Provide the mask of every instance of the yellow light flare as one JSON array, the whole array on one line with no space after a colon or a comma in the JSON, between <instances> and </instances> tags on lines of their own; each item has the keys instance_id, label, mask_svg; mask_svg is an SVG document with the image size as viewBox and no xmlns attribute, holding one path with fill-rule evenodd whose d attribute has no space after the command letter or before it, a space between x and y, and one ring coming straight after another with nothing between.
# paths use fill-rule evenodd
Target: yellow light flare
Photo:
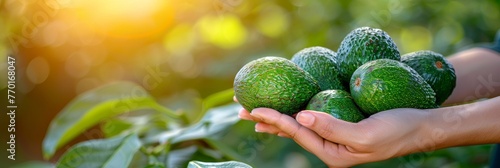
<instances>
[{"instance_id":1,"label":"yellow light flare","mask_svg":"<svg viewBox=\"0 0 500 168\"><path fill-rule=\"evenodd\" d=\"M124 38L142 38L162 34L173 22L174 9L170 2L162 0L85 0L81 0L78 4L75 11L78 19L89 29L105 35Z\"/></svg>"},{"instance_id":2,"label":"yellow light flare","mask_svg":"<svg viewBox=\"0 0 500 168\"><path fill-rule=\"evenodd\" d=\"M247 32L244 26L238 17L230 14L221 15L213 16L209 15L204 17L198 21L200 32L204 40L224 49L232 49L237 47L243 44L247 37Z\"/></svg>"},{"instance_id":3,"label":"yellow light flare","mask_svg":"<svg viewBox=\"0 0 500 168\"><path fill-rule=\"evenodd\" d=\"M257 23L257 27L260 32L265 35L269 37L275 38L280 36L281 35L285 32L289 25L289 19L284 11L281 7L274 5L268 5L263 7L265 8L262 10Z\"/></svg>"}]
</instances>

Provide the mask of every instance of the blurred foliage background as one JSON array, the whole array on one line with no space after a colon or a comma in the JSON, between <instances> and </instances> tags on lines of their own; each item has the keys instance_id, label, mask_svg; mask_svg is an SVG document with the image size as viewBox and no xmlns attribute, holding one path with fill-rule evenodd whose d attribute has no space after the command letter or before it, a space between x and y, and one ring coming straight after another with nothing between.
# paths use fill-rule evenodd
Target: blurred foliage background
<instances>
[{"instance_id":1,"label":"blurred foliage background","mask_svg":"<svg viewBox=\"0 0 500 168\"><path fill-rule=\"evenodd\" d=\"M394 39L402 54L418 50L429 49L446 55L450 55L463 49L492 41L495 33L500 27L500 0L457 1L421 0L400 1L396 0L367 1L361 0L343 1L320 0L316 1L298 0L283 1L247 0L38 0L1 0L0 8L0 74L6 74L6 56L11 55L16 58L17 74L16 100L19 107L16 119L17 161L41 160L41 142L51 119L73 98L84 91L117 80L130 80L142 85L164 105L174 109L189 110L193 108L196 101L218 91L231 88L234 76L245 63L260 57L271 55L289 58L302 48L319 45L336 51L342 39L353 29L364 25L383 29ZM481 166L487 165L490 145L444 149L425 155L416 155L417 162L402 158L371 164L365 166L389 165L400 167L429 165L454 167ZM6 94L6 78L1 78L0 87ZM252 128L242 127L241 132L251 132ZM81 136L79 140L100 137ZM6 133L2 131L2 140L7 140ZM7 125L7 121L2 118L1 125Z\"/></svg>"}]
</instances>

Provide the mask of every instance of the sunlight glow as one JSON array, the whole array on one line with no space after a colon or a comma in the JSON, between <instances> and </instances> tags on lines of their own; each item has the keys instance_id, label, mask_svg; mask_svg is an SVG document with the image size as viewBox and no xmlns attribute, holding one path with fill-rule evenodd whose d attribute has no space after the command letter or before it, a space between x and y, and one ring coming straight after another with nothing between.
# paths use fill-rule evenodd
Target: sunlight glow
<instances>
[{"instance_id":1,"label":"sunlight glow","mask_svg":"<svg viewBox=\"0 0 500 168\"><path fill-rule=\"evenodd\" d=\"M279 36L288 28L289 22L288 18L289 19L284 11L279 7L275 5L269 5L262 9L259 19L257 23L257 28L258 28L260 32L269 37L273 37L274 38Z\"/></svg>"},{"instance_id":2,"label":"sunlight glow","mask_svg":"<svg viewBox=\"0 0 500 168\"><path fill-rule=\"evenodd\" d=\"M85 23L88 28L100 33L111 36L118 37L133 38L157 35L162 32L171 25L174 11L172 6L167 1L159 0L107 0L103 1L97 0L87 0L89 1L82 2L78 5L77 16L81 21Z\"/></svg>"},{"instance_id":3,"label":"sunlight glow","mask_svg":"<svg viewBox=\"0 0 500 168\"><path fill-rule=\"evenodd\" d=\"M230 49L235 48L241 45L245 42L247 34L246 30L240 20L236 16L232 15L222 15L218 16L205 16L198 22L200 27L201 34L204 39L205 40L218 46L225 49Z\"/></svg>"},{"instance_id":4,"label":"sunlight glow","mask_svg":"<svg viewBox=\"0 0 500 168\"><path fill-rule=\"evenodd\" d=\"M167 50L171 53L179 55L182 55L190 52L196 44L196 37L194 33L193 34L192 26L187 24L180 24L176 26L167 34L167 35L164 40L164 44Z\"/></svg>"}]
</instances>

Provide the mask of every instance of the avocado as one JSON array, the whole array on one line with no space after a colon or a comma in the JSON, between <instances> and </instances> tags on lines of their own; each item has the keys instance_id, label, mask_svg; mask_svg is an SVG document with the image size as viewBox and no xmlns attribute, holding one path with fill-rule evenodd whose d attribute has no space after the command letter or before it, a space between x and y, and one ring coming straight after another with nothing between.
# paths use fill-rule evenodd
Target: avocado
<instances>
[{"instance_id":1,"label":"avocado","mask_svg":"<svg viewBox=\"0 0 500 168\"><path fill-rule=\"evenodd\" d=\"M378 59L387 59L400 60L400 54L398 49L396 45L390 36L384 31L380 29L373 28L367 27L360 27L362 28L357 28L352 31L344 38L339 47L337 55L337 60L339 64L340 68L341 76L341 80L346 87L349 88L349 83L352 75L355 70L360 66L367 62Z\"/></svg>"},{"instance_id":2,"label":"avocado","mask_svg":"<svg viewBox=\"0 0 500 168\"><path fill-rule=\"evenodd\" d=\"M360 111L354 102L351 96L347 91L341 90L325 90L318 93L312 97L307 106L306 109L309 110L319 111L328 113L334 117L345 121L354 122L359 122L365 118Z\"/></svg>"},{"instance_id":3,"label":"avocado","mask_svg":"<svg viewBox=\"0 0 500 168\"><path fill-rule=\"evenodd\" d=\"M416 72L422 76L425 80L432 88L436 94L436 104L441 105L451 94L456 84L456 78L455 71L451 63L448 62L443 55L432 51L427 50L423 50L406 54L401 57L401 61L406 64L413 68Z\"/></svg>"},{"instance_id":4,"label":"avocado","mask_svg":"<svg viewBox=\"0 0 500 168\"><path fill-rule=\"evenodd\" d=\"M312 76L310 75L288 59L278 57L268 56L251 61L242 67L237 74L234 80L234 87L235 95L239 102L246 110L250 111L256 108L262 107L271 108L288 115L291 115L305 108L310 99L317 93L321 91L319 86Z\"/></svg>"},{"instance_id":5,"label":"avocado","mask_svg":"<svg viewBox=\"0 0 500 168\"><path fill-rule=\"evenodd\" d=\"M335 60L332 60L336 54L335 52L327 48L317 46L313 47L306 48L298 52L292 57L291 61L296 64L305 71L312 75L318 83L321 89L321 90L338 89L344 90L344 86L340 82L338 66Z\"/></svg>"},{"instance_id":6,"label":"avocado","mask_svg":"<svg viewBox=\"0 0 500 168\"><path fill-rule=\"evenodd\" d=\"M416 108L421 109L436 108L435 101L435 94L430 85L426 83L424 79L417 72L407 65L401 62L389 59L379 59L365 63L354 72L350 81L350 88L351 94L355 102L362 111L363 112L369 115L374 114L378 112L396 108Z\"/></svg>"}]
</instances>

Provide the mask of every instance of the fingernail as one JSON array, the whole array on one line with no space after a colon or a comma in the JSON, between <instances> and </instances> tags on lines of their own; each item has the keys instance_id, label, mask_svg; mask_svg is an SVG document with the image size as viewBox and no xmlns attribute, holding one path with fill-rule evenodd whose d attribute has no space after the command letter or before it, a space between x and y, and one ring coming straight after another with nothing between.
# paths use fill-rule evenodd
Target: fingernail
<instances>
[{"instance_id":1,"label":"fingernail","mask_svg":"<svg viewBox=\"0 0 500 168\"><path fill-rule=\"evenodd\" d=\"M250 115L256 119L258 121L263 121L263 120L260 116L253 112L256 110L252 110L250 114Z\"/></svg>"},{"instance_id":2,"label":"fingernail","mask_svg":"<svg viewBox=\"0 0 500 168\"><path fill-rule=\"evenodd\" d=\"M238 118L243 119L244 119L240 113L238 114Z\"/></svg>"},{"instance_id":3,"label":"fingernail","mask_svg":"<svg viewBox=\"0 0 500 168\"><path fill-rule=\"evenodd\" d=\"M300 112L297 116L297 120L301 125L308 126L312 125L314 121L314 116L308 112Z\"/></svg>"},{"instance_id":4,"label":"fingernail","mask_svg":"<svg viewBox=\"0 0 500 168\"><path fill-rule=\"evenodd\" d=\"M255 129L256 130L254 131L259 133L264 131L259 130L256 125Z\"/></svg>"},{"instance_id":5,"label":"fingernail","mask_svg":"<svg viewBox=\"0 0 500 168\"><path fill-rule=\"evenodd\" d=\"M277 136L281 137L288 138L288 135L285 134L280 132L280 133L277 134Z\"/></svg>"}]
</instances>

